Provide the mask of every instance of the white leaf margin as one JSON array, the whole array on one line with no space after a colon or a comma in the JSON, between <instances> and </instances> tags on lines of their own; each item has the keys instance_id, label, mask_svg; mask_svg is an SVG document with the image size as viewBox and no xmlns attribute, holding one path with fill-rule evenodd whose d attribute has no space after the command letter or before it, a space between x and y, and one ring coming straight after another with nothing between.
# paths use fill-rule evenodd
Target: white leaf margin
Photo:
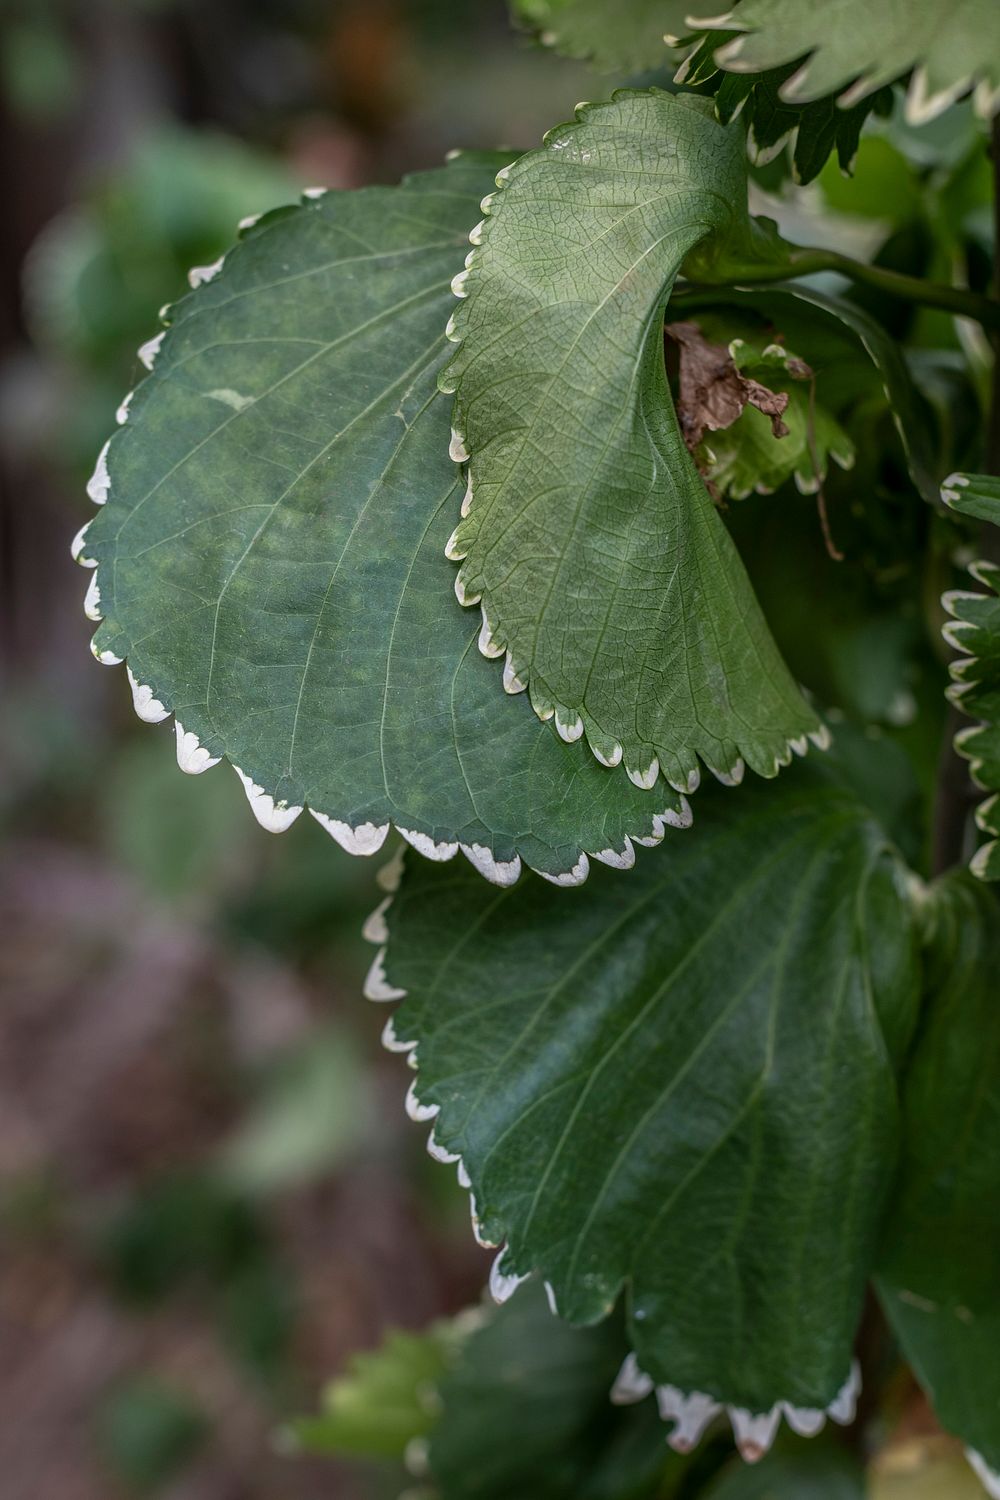
<instances>
[{"instance_id":1,"label":"white leaf margin","mask_svg":"<svg viewBox=\"0 0 1000 1500\"><path fill-rule=\"evenodd\" d=\"M608 1397L616 1406L637 1403L654 1393L662 1421L673 1424L666 1441L678 1454L693 1452L716 1417L727 1416L739 1453L746 1463L756 1463L768 1453L784 1421L799 1437L814 1437L823 1430L828 1419L845 1427L853 1423L862 1386L860 1365L854 1360L836 1397L825 1409L802 1408L786 1400L777 1400L767 1412L757 1413L728 1404L705 1392L685 1392L671 1385L658 1385L641 1369L634 1351L626 1356ZM388 915L403 876L406 850L401 845L388 863L377 872L376 881L384 896L363 924L362 937L378 948L363 985L363 997L378 1004L404 1000L408 991L387 981L385 962L390 933ZM426 1144L427 1153L437 1162L455 1165L459 1186L469 1193L472 1233L480 1248L498 1250L487 1277L490 1296L499 1305L507 1301L532 1274L516 1274L506 1267L507 1244L498 1245L483 1235L470 1175L461 1156L439 1145L432 1125ZM405 1056L408 1068L418 1071L419 1041L399 1038L391 1015L382 1030L381 1043L388 1052ZM416 1124L436 1121L441 1106L421 1103L417 1077L410 1081L405 1097L405 1112ZM543 1282L552 1316L558 1316L556 1294L550 1282ZM982 1465L984 1460L970 1453L970 1463ZM1000 1488L989 1493L1000 1500Z\"/></svg>"},{"instance_id":2,"label":"white leaf margin","mask_svg":"<svg viewBox=\"0 0 1000 1500\"><path fill-rule=\"evenodd\" d=\"M255 819L266 832L285 833L305 810L352 856L369 857L381 850L392 826L420 854L434 861L448 861L460 851L487 882L504 888L517 882L524 866L520 856L498 861L491 849L478 843L436 842L431 835L389 821L351 823L314 807L278 800L226 756L215 756L175 717L175 739L178 767L187 774L201 774L227 759L242 784ZM680 794L680 810L670 807L652 814L648 833L626 835L621 849L580 851L574 865L563 871L533 871L558 886L577 886L587 880L593 859L615 869L629 869L635 864L635 843L650 848L662 842L667 828L687 829L694 818L685 795ZM69 551L79 566L93 570L85 595L84 614L94 623L102 622L98 561L87 553L88 520L75 535ZM173 711L151 686L138 681L127 663L126 670L136 713L145 723L156 724L168 719ZM110 457L114 436L104 442L85 490L95 507L106 504L111 492ZM147 372L152 372L169 330L170 304L160 309L160 317L166 326L139 347L136 357ZM229 251L210 265L191 268L187 280L193 291L215 279L223 269ZM121 666L125 659L97 645L96 635L90 646L96 661L105 666ZM246 216L238 225L237 243L246 238L265 215ZM300 207L307 209L331 190L316 187L303 190ZM119 428L127 424L135 390L129 392L118 407L116 419ZM497 654L488 649L489 628L484 614L479 646L484 655ZM504 671L504 688L510 693L524 691L511 672ZM570 734L557 722L558 733L567 742L579 737L579 731ZM472 502L470 484L463 510ZM656 776L638 785L654 786ZM459 461L453 442L452 457Z\"/></svg>"}]
</instances>

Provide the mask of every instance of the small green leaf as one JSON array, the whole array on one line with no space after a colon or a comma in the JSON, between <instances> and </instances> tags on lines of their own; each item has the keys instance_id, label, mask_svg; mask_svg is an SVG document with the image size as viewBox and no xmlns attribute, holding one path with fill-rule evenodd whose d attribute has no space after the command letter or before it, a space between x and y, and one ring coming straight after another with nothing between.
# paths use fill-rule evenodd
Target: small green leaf
<instances>
[{"instance_id":1,"label":"small green leaf","mask_svg":"<svg viewBox=\"0 0 1000 1500\"><path fill-rule=\"evenodd\" d=\"M456 454L470 456L471 506L453 534L448 554L462 563L456 588L466 603L482 601L491 650L503 650L536 711L570 740L584 734L600 760L623 763L637 783L651 784L659 767L675 789L691 790L699 781L698 756L725 782L739 780L745 763L767 777L823 732L780 659L733 544L683 443L666 380L662 334L664 306L681 263L697 247L696 271L783 257L779 245L748 217L742 131L716 123L707 100L648 91L618 93L612 102L579 110L577 122L550 132L545 145L500 174L502 191L490 197L469 268L454 284L463 300L450 329L460 347L441 384L456 392Z\"/></svg>"},{"instance_id":2,"label":"small green leaf","mask_svg":"<svg viewBox=\"0 0 1000 1500\"><path fill-rule=\"evenodd\" d=\"M388 982L409 995L386 1031L387 1046L413 1053L418 1071L407 1102L415 1119L435 1119L432 1154L461 1163L481 1238L502 1245L490 1283L501 1298L532 1270L549 1280L560 1315L582 1324L606 1317L626 1287L629 1337L638 1361L622 1372L620 1396L642 1396L657 1382L662 1413L677 1422L672 1442L686 1449L726 1404L744 1453L760 1456L785 1412L799 1431L816 1431L826 1409L849 1420L852 1342L897 1141L896 1063L908 1040L916 1002L915 940L899 869L880 832L851 796L805 766L773 786L753 785L735 803L723 792L707 795L697 838L680 841L671 859L645 859L627 882L598 879L571 898L530 881L483 904L481 887L463 871L416 863L406 874L389 919Z\"/></svg>"},{"instance_id":3,"label":"small green leaf","mask_svg":"<svg viewBox=\"0 0 1000 1500\"><path fill-rule=\"evenodd\" d=\"M127 659L137 711L152 722L176 712L178 757L185 770L202 771L225 755L238 769L257 818L274 832L287 827L306 806L351 853L373 853L394 823L424 854L448 859L461 847L490 880L515 880L523 862L567 883L587 875L588 855L624 866L633 858L629 836L654 840L689 816L680 797L661 786L653 796L595 764L583 746L562 744L551 725L540 726L525 702L509 703L495 669L479 658L443 552L462 491L448 456L449 406L436 391L453 275L480 197L503 158L468 154L395 188L329 194L268 216L247 230L219 269L172 311L170 328L143 357L153 365L97 466L90 494L108 502L73 546L79 561L97 568L88 598L92 618L104 617L93 647L101 660Z\"/></svg>"},{"instance_id":4,"label":"small green leaf","mask_svg":"<svg viewBox=\"0 0 1000 1500\"><path fill-rule=\"evenodd\" d=\"M373 1458L402 1458L413 1440L427 1437L442 1411L438 1387L474 1325L475 1314L450 1320L436 1323L420 1334L392 1331L378 1349L352 1356L346 1373L326 1386L320 1415L299 1419L289 1425L288 1434L297 1449L314 1454L337 1454Z\"/></svg>"},{"instance_id":5,"label":"small green leaf","mask_svg":"<svg viewBox=\"0 0 1000 1500\"><path fill-rule=\"evenodd\" d=\"M1000 880L1000 565L982 560L969 565L970 574L987 592L954 590L944 594L942 603L951 618L942 629L946 641L961 655L949 665L953 680L947 694L962 712L982 722L960 731L955 738L955 749L969 761L974 783L992 794L977 810L976 821L980 829L993 837L979 848L969 867L984 880ZM953 474L946 479L940 493L948 508L982 522L1000 524L1000 480L986 475Z\"/></svg>"},{"instance_id":6,"label":"small green leaf","mask_svg":"<svg viewBox=\"0 0 1000 1500\"><path fill-rule=\"evenodd\" d=\"M691 0L624 0L612 7L604 0L513 0L512 11L515 22L536 33L543 44L566 56L587 60L601 71L646 71L661 67L669 61L666 39L686 36L690 29L686 22Z\"/></svg>"},{"instance_id":7,"label":"small green leaf","mask_svg":"<svg viewBox=\"0 0 1000 1500\"><path fill-rule=\"evenodd\" d=\"M668 1500L686 1465L665 1446L662 1427L651 1402L632 1412L611 1406L609 1394L626 1348L619 1320L611 1319L594 1328L575 1329L553 1317L540 1282L531 1282L468 1338L440 1385L441 1416L430 1437L428 1463L442 1500L509 1500L517 1495L543 1500Z\"/></svg>"},{"instance_id":8,"label":"small green leaf","mask_svg":"<svg viewBox=\"0 0 1000 1500\"><path fill-rule=\"evenodd\" d=\"M997 24L995 0L864 0L837 0L833 3L806 5L800 0L744 0L724 14L690 18L693 28L741 33L719 49L716 60L721 66L738 73L762 73L793 62L801 62L780 89L781 97L789 103L808 103L836 93L843 107L852 105L914 69L907 104L908 119L918 123L932 118L975 85L977 111L987 117L1000 105L1000 28Z\"/></svg>"},{"instance_id":9,"label":"small green leaf","mask_svg":"<svg viewBox=\"0 0 1000 1500\"><path fill-rule=\"evenodd\" d=\"M951 875L934 894L931 912L934 922L927 977L927 1008L916 1052L909 1067L904 1096L904 1157L879 1259L878 1288L886 1313L941 1422L976 1453L981 1476L994 1497L1000 1495L1000 1193L1000 1012L997 983L1000 972L1000 906L993 894L963 874Z\"/></svg>"}]
</instances>

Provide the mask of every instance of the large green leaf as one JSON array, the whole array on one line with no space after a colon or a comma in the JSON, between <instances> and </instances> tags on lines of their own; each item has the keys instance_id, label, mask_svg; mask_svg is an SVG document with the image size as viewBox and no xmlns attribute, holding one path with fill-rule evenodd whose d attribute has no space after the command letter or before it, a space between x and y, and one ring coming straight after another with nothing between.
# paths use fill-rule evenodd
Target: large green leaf
<instances>
[{"instance_id":1,"label":"large green leaf","mask_svg":"<svg viewBox=\"0 0 1000 1500\"><path fill-rule=\"evenodd\" d=\"M905 1149L898 1187L887 1220L877 1280L883 1305L906 1354L943 1423L973 1450L975 1464L992 1495L1000 1496L1000 1065L1000 906L992 893L963 874L951 876L936 893L931 909L935 922L927 982L928 1006L918 1045L909 1068L904 1098Z\"/></svg>"},{"instance_id":2,"label":"large green leaf","mask_svg":"<svg viewBox=\"0 0 1000 1500\"><path fill-rule=\"evenodd\" d=\"M628 0L610 7L606 0L513 0L512 11L515 21L538 34L540 41L561 54L590 61L604 71L633 70L650 70L664 66L669 59L665 38L677 39L689 33L686 17L690 9L690 0Z\"/></svg>"},{"instance_id":3,"label":"large green leaf","mask_svg":"<svg viewBox=\"0 0 1000 1500\"><path fill-rule=\"evenodd\" d=\"M849 1417L852 1341L897 1140L896 1062L910 1033L917 983L909 910L895 857L850 793L803 767L774 786L754 784L735 803L723 791L707 794L696 838L679 841L671 859L645 859L626 882L598 879L571 898L530 881L485 903L472 876L419 863L408 870L389 916L389 946L375 962L394 991L409 996L386 1030L386 1045L413 1054L418 1071L407 1101L414 1118L434 1120L431 1154L459 1162L482 1240L503 1245L490 1282L499 1297L536 1269L547 1279L560 1315L583 1324L605 1317L626 1286L629 1336L636 1354L621 1372L618 1398L641 1397L657 1385L662 1414L677 1421L672 1442L687 1448L725 1403L745 1453L760 1455L785 1412L800 1431L816 1431L825 1409Z\"/></svg>"},{"instance_id":4,"label":"large green leaf","mask_svg":"<svg viewBox=\"0 0 1000 1500\"><path fill-rule=\"evenodd\" d=\"M801 66L782 84L781 97L789 102L806 103L837 92L845 108L915 68L907 105L908 116L914 123L931 118L976 84L976 106L984 116L993 113L1000 101L1000 28L995 0L826 0L817 4L804 4L802 0L743 0L727 13L691 17L692 27L745 33L721 47L717 61L732 72L760 73L801 59Z\"/></svg>"},{"instance_id":5,"label":"large green leaf","mask_svg":"<svg viewBox=\"0 0 1000 1500\"><path fill-rule=\"evenodd\" d=\"M698 755L723 781L739 780L745 763L768 777L822 731L777 653L735 548L683 443L666 382L662 337L663 309L681 262L700 242L700 268L724 255L738 265L779 251L748 217L742 132L716 123L707 100L648 91L618 93L612 102L580 109L577 122L550 133L545 145L500 174L502 191L483 202L488 217L471 238L479 245L454 287L463 299L449 330L461 347L442 378L442 389L457 391L455 457L469 457L471 504L449 543L449 556L462 561L456 589L466 603L482 602L488 651L506 651L511 687L528 687L533 709L570 741L584 734L598 759L624 767L642 785L662 772L680 790L698 785Z\"/></svg>"},{"instance_id":6,"label":"large green leaf","mask_svg":"<svg viewBox=\"0 0 1000 1500\"><path fill-rule=\"evenodd\" d=\"M942 602L952 619L942 629L947 642L962 654L949 665L953 681L947 694L963 713L982 721L959 732L955 739L956 750L970 761L973 781L992 794L975 812L979 828L992 837L977 850L970 867L979 878L1000 881L1000 567L994 562L982 560L970 564L969 573L987 592L955 590L945 594ZM946 479L941 494L947 507L978 521L1000 525L1000 479L984 475L953 474Z\"/></svg>"},{"instance_id":7,"label":"large green leaf","mask_svg":"<svg viewBox=\"0 0 1000 1500\"><path fill-rule=\"evenodd\" d=\"M79 561L98 567L87 598L91 617L104 617L93 647L105 662L127 657L138 713L154 722L175 711L179 760L186 771L201 771L225 755L239 770L255 813L273 831L284 829L306 807L354 853L373 853L393 823L424 853L448 859L460 845L490 880L516 879L522 861L566 882L584 878L588 851L617 864L632 860L629 835L654 839L688 816L680 798L662 786L651 796L597 766L582 746L565 745L521 703L508 703L495 670L479 658L443 550L461 492L448 456L448 403L436 395L452 275L483 188L491 182L500 159L462 155L445 169L416 176L398 188L327 194L250 226L222 266L171 312L170 329L143 354L154 367L121 414L126 420L99 460L90 495L108 503L73 546Z\"/></svg>"}]
</instances>

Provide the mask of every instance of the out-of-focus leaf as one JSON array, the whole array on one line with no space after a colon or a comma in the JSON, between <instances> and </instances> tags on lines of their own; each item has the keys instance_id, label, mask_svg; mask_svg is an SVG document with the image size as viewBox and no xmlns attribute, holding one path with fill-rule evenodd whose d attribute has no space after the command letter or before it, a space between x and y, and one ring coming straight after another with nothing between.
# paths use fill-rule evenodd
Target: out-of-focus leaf
<instances>
[{"instance_id":1,"label":"out-of-focus leaf","mask_svg":"<svg viewBox=\"0 0 1000 1500\"><path fill-rule=\"evenodd\" d=\"M154 1377L143 1376L134 1378L105 1394L97 1414L97 1435L100 1451L117 1478L133 1489L143 1493L155 1491L178 1474L195 1455L206 1439L209 1428L206 1417L189 1395Z\"/></svg>"},{"instance_id":2,"label":"out-of-focus leaf","mask_svg":"<svg viewBox=\"0 0 1000 1500\"><path fill-rule=\"evenodd\" d=\"M780 1449L768 1455L757 1465L749 1466L737 1460L730 1464L717 1479L702 1492L700 1500L865 1500L866 1490L863 1474L856 1460L842 1448L821 1439L813 1438L806 1440L787 1440Z\"/></svg>"},{"instance_id":3,"label":"out-of-focus leaf","mask_svg":"<svg viewBox=\"0 0 1000 1500\"><path fill-rule=\"evenodd\" d=\"M689 32L686 20L691 0L621 0L611 7L605 0L512 0L513 20L537 35L540 41L563 55L587 60L603 71L647 71L662 67L670 58L666 37L681 38Z\"/></svg>"}]
</instances>

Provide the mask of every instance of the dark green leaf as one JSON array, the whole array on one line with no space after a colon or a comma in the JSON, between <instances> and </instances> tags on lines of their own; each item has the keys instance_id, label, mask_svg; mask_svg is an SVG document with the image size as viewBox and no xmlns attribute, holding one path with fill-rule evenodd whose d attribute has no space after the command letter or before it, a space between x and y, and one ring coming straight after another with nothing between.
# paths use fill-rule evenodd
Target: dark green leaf
<instances>
[{"instance_id":1,"label":"dark green leaf","mask_svg":"<svg viewBox=\"0 0 1000 1500\"><path fill-rule=\"evenodd\" d=\"M701 1500L865 1500L866 1490L863 1475L855 1459L841 1447L815 1440L792 1443L764 1458L758 1466L749 1467L735 1460L703 1493Z\"/></svg>"},{"instance_id":2,"label":"dark green leaf","mask_svg":"<svg viewBox=\"0 0 1000 1500\"><path fill-rule=\"evenodd\" d=\"M642 1395L657 1382L663 1414L677 1421L673 1442L686 1448L726 1403L745 1453L766 1449L784 1410L800 1431L815 1431L825 1408L849 1416L851 1344L897 1142L896 1062L910 1033L917 983L909 909L896 860L859 804L815 771L802 768L773 787L756 784L736 800L707 793L696 839L679 841L671 859L645 859L627 882L599 879L570 898L531 881L484 904L482 889L464 870L413 865L391 912L387 981L409 996L385 1033L390 1048L415 1052L418 1073L407 1103L416 1118L435 1119L432 1153L461 1163L483 1239L504 1245L491 1284L500 1296L535 1269L549 1281L560 1313L574 1323L605 1318L626 1286L629 1337L638 1359L622 1372L620 1395Z\"/></svg>"},{"instance_id":3,"label":"dark green leaf","mask_svg":"<svg viewBox=\"0 0 1000 1500\"><path fill-rule=\"evenodd\" d=\"M952 876L934 893L931 913L934 921L927 981L928 1004L920 1038L908 1074L904 1098L905 1146L899 1182L889 1214L879 1264L878 1287L887 1315L942 1424L975 1451L980 1474L993 1496L1000 1495L1000 1062L1000 906L991 891L960 874Z\"/></svg>"},{"instance_id":4,"label":"dark green leaf","mask_svg":"<svg viewBox=\"0 0 1000 1500\"><path fill-rule=\"evenodd\" d=\"M127 657L137 710L151 722L175 712L179 760L186 771L204 770L224 755L238 768L258 820L275 832L287 827L305 806L353 853L372 853L395 823L422 852L448 859L460 845L490 880L512 881L524 862L568 883L587 875L587 853L623 865L633 858L629 835L653 840L688 817L681 798L661 785L653 796L602 770L580 745L566 745L521 702L508 702L495 669L479 658L442 552L462 493L448 457L448 409L436 393L451 278L479 200L502 158L470 155L395 188L330 194L269 216L248 229L221 269L172 311L169 331L90 484L93 499L108 502L73 547L80 562L98 566L88 598L91 617L104 618L93 649L104 662Z\"/></svg>"},{"instance_id":5,"label":"dark green leaf","mask_svg":"<svg viewBox=\"0 0 1000 1500\"><path fill-rule=\"evenodd\" d=\"M659 768L678 790L697 785L699 757L727 783L741 778L744 762L769 777L823 732L779 658L738 556L683 442L667 387L662 340L663 310L681 262L698 246L694 271L783 257L779 245L748 218L742 133L715 122L708 101L651 90L618 93L611 103L587 107L499 177L503 190L485 201L486 220L472 238L480 246L454 287L463 300L449 331L460 347L441 385L456 392L456 457L470 456L471 506L452 536L448 554L460 562L458 597L483 604L490 651L507 651L508 672L568 740L584 735L600 760L623 765L639 784L651 784Z\"/></svg>"}]
</instances>

